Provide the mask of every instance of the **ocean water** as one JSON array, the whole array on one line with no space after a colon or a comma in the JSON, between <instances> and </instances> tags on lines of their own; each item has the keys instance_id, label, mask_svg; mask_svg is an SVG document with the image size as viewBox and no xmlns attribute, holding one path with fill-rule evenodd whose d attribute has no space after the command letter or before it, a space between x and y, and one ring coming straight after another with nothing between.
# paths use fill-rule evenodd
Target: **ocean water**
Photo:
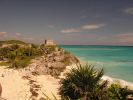
<instances>
[{"instance_id":1,"label":"ocean water","mask_svg":"<svg viewBox=\"0 0 133 100\"><path fill-rule=\"evenodd\" d=\"M88 62L88 63L93 65L97 68L103 68L104 70L105 75L109 76L109 77L121 79L126 81L131 82L133 83L133 47L129 46L92 46L76 45L62 45L61 47L70 52L76 56L82 61Z\"/></svg>"}]
</instances>

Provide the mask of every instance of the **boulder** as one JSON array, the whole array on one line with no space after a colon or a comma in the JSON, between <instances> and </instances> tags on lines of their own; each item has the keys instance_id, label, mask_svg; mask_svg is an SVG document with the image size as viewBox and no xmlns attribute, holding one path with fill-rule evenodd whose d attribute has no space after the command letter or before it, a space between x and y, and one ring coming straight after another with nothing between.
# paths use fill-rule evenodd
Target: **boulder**
<instances>
[{"instance_id":1,"label":"boulder","mask_svg":"<svg viewBox=\"0 0 133 100\"><path fill-rule=\"evenodd\" d=\"M64 60L65 57L63 56L57 56L53 58L55 59L54 60L59 62Z\"/></svg>"},{"instance_id":2,"label":"boulder","mask_svg":"<svg viewBox=\"0 0 133 100\"><path fill-rule=\"evenodd\" d=\"M38 66L40 67L37 67L35 71L36 71L37 74L43 75L48 73L48 71L47 67L43 66Z\"/></svg>"},{"instance_id":3,"label":"boulder","mask_svg":"<svg viewBox=\"0 0 133 100\"><path fill-rule=\"evenodd\" d=\"M53 69L57 69L60 70L65 69L65 64L62 62L54 62L53 64L52 62L52 67Z\"/></svg>"}]
</instances>

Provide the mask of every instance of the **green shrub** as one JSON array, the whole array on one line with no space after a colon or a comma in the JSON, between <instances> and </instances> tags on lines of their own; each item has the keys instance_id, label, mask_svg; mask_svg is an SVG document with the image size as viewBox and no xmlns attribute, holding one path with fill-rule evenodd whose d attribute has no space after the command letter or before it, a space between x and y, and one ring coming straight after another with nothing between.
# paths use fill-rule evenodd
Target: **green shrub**
<instances>
[{"instance_id":1,"label":"green shrub","mask_svg":"<svg viewBox=\"0 0 133 100\"><path fill-rule=\"evenodd\" d=\"M19 45L17 44L12 44L10 48L13 50L15 50L19 48Z\"/></svg>"},{"instance_id":2,"label":"green shrub","mask_svg":"<svg viewBox=\"0 0 133 100\"><path fill-rule=\"evenodd\" d=\"M99 71L94 69L93 66L86 65L84 66L79 66L76 68L72 68L71 71L66 74L66 78L61 80L60 85L61 83L61 86L59 90L59 94L60 94L63 100L68 100L68 98L73 99L71 100L76 100L82 98L80 99L87 100L99 100L100 98L104 98L105 92L106 94L107 83L106 81L100 82L100 80L103 75L103 70L99 70Z\"/></svg>"},{"instance_id":3,"label":"green shrub","mask_svg":"<svg viewBox=\"0 0 133 100\"><path fill-rule=\"evenodd\" d=\"M42 45L41 49L47 54L49 54L55 51L55 50L57 46L55 45Z\"/></svg>"},{"instance_id":4,"label":"green shrub","mask_svg":"<svg viewBox=\"0 0 133 100\"><path fill-rule=\"evenodd\" d=\"M107 95L108 96L110 100L126 100L126 99L129 94L129 89L127 87L123 87L123 89L120 85L116 84L113 84L108 88Z\"/></svg>"},{"instance_id":5,"label":"green shrub","mask_svg":"<svg viewBox=\"0 0 133 100\"><path fill-rule=\"evenodd\" d=\"M71 53L67 51L64 51L64 54L70 55Z\"/></svg>"},{"instance_id":6,"label":"green shrub","mask_svg":"<svg viewBox=\"0 0 133 100\"><path fill-rule=\"evenodd\" d=\"M14 68L23 68L29 65L30 63L30 58L26 58L22 60L15 60L11 62L11 66L9 67Z\"/></svg>"},{"instance_id":7,"label":"green shrub","mask_svg":"<svg viewBox=\"0 0 133 100\"><path fill-rule=\"evenodd\" d=\"M65 79L62 79L60 83L61 85L61 87L59 89L59 93L61 96L62 100L95 100L127 100L127 99L129 95L133 97L133 91L130 90L126 87L122 88L121 86L116 84L112 84L112 85L108 87L107 84L109 82L101 80L101 78L103 75L103 70L97 70L92 66L87 65L83 66L80 65L80 66L76 68L73 68L69 71L71 72L66 73L66 75Z\"/></svg>"},{"instance_id":8,"label":"green shrub","mask_svg":"<svg viewBox=\"0 0 133 100\"><path fill-rule=\"evenodd\" d=\"M1 61L0 66L9 66L9 63L7 62L2 62Z\"/></svg>"}]
</instances>

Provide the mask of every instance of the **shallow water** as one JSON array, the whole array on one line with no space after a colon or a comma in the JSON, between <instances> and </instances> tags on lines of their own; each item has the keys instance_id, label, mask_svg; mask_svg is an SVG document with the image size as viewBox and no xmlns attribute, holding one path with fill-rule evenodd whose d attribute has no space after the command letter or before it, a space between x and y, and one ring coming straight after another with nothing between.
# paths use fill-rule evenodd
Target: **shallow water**
<instances>
[{"instance_id":1,"label":"shallow water","mask_svg":"<svg viewBox=\"0 0 133 100\"><path fill-rule=\"evenodd\" d=\"M85 61L94 65L98 68L104 68L105 74L106 75L111 77L116 78L122 79L129 82L133 82L133 47L129 46L91 46L75 45L62 45L61 47L77 56L79 59Z\"/></svg>"}]
</instances>

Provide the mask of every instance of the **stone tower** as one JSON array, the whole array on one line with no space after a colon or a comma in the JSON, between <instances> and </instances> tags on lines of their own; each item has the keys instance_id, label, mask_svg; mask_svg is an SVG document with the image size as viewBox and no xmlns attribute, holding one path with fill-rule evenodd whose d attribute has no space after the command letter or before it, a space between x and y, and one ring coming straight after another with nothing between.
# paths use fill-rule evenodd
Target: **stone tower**
<instances>
[{"instance_id":1,"label":"stone tower","mask_svg":"<svg viewBox=\"0 0 133 100\"><path fill-rule=\"evenodd\" d=\"M45 45L54 45L56 44L52 41L54 40L48 39L46 40L45 41Z\"/></svg>"}]
</instances>

